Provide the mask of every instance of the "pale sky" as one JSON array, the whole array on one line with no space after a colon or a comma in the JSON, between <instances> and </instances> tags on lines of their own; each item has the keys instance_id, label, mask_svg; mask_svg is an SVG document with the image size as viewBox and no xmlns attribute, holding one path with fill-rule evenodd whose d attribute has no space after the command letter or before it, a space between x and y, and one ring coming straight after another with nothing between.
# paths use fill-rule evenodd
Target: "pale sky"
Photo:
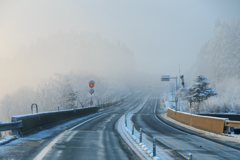
<instances>
[{"instance_id":1,"label":"pale sky","mask_svg":"<svg viewBox=\"0 0 240 160\"><path fill-rule=\"evenodd\" d=\"M115 44L119 42L123 43L130 48L135 54L137 70L157 75L166 74L174 75L178 74L178 65L180 64L183 73L187 71L194 63L196 55L199 51L201 46L211 37L214 27L215 22L217 19L228 22L232 20L240 19L240 0L113 0L70 0L66 1L60 0L30 0L26 1L20 0L16 1L0 0L0 56L11 57L15 55L17 50L20 46L28 46L39 38L61 31L67 32L71 31L82 32L97 33L109 41Z\"/></svg>"}]
</instances>

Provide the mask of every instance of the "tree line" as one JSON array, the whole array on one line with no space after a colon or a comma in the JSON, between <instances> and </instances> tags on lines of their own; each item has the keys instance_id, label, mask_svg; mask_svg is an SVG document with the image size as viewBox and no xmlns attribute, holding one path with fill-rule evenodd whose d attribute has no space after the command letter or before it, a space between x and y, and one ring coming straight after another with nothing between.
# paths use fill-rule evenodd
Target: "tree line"
<instances>
[{"instance_id":1,"label":"tree line","mask_svg":"<svg viewBox=\"0 0 240 160\"><path fill-rule=\"evenodd\" d=\"M201 104L196 106L195 112L210 113L240 113L240 84L239 86L240 78L240 37L240 20L236 20L228 23L226 22L222 22L218 20L215 24L215 26L212 37L202 46L196 60L196 62L193 66L192 75L188 77L196 81L189 81L193 84L188 89L187 93L189 94L185 98L186 101L179 102L183 104L181 104L182 110L186 111L190 111L191 107L192 107L191 103ZM212 87L218 94L217 96L211 96L207 97L206 94L202 94L201 90L205 87L206 91L211 95L215 95L211 90L207 89L208 83L205 78L207 77ZM201 74L205 76L198 76L195 78L195 76ZM205 84L202 82L206 82ZM187 102L188 100L189 104Z\"/></svg>"},{"instance_id":2,"label":"tree line","mask_svg":"<svg viewBox=\"0 0 240 160\"><path fill-rule=\"evenodd\" d=\"M128 96L133 93L132 92L129 87L125 84L115 79L114 80L110 80L100 77L92 75L80 74L72 74L67 75L57 74L52 78L44 80L38 85L37 89L33 89L28 87L24 87L15 92L16 93L6 95L0 102L0 111L1 109L0 121L5 122L11 121L11 117L15 115L30 114L31 112L31 104L36 103L38 106L39 112L53 111L57 111L59 106L60 110L89 107L89 104L91 96L89 92L89 88L88 83L90 80L94 79L96 83L94 88L95 92L92 96L93 101L94 105L103 104L116 101Z\"/></svg>"}]
</instances>

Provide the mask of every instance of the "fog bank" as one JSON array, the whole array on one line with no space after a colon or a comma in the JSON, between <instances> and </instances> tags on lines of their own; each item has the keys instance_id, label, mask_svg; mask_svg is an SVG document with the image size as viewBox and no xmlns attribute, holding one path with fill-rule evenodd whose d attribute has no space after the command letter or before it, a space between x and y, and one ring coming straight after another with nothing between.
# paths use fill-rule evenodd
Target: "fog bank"
<instances>
[{"instance_id":1,"label":"fog bank","mask_svg":"<svg viewBox=\"0 0 240 160\"><path fill-rule=\"evenodd\" d=\"M1 96L7 93L14 91L23 86L33 87L36 88L37 84L43 80L52 76L57 73L64 74L75 73L100 76L111 80L118 78L122 79L124 83L133 78L135 71L135 57L133 51L123 44L113 44L103 39L100 35L83 33L81 34L73 32L69 33L57 33L44 38L39 39L31 44L29 47L23 47L19 49L17 54L11 58L4 58L0 59L0 72L4 75L0 84L1 90Z\"/></svg>"}]
</instances>

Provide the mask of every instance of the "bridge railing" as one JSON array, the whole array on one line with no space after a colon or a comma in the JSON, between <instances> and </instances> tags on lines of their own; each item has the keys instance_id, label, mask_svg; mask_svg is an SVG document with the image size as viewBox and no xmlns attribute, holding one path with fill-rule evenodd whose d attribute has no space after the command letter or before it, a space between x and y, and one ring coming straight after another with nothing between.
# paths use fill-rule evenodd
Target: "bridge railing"
<instances>
[{"instance_id":1,"label":"bridge railing","mask_svg":"<svg viewBox=\"0 0 240 160\"><path fill-rule=\"evenodd\" d=\"M96 113L101 109L105 109L115 105L123 101L128 98L129 98L129 96L124 98L117 101L105 104L102 104L90 107L84 108L71 109L67 110L57 111L46 112L30 114L14 116L12 116L12 122L6 123L0 123L0 132L10 130L14 131L14 134L18 134L17 135L22 137L51 127L79 117L83 117L83 116L91 114Z\"/></svg>"},{"instance_id":2,"label":"bridge railing","mask_svg":"<svg viewBox=\"0 0 240 160\"><path fill-rule=\"evenodd\" d=\"M22 127L20 127L19 131L19 135L22 137L39 131L50 128L54 126L65 122L76 118L91 114L96 113L100 110L99 106L95 106L91 107L78 109L72 109L60 111L45 112L32 114L23 115L13 116L12 118L12 122L15 122L22 121Z\"/></svg>"},{"instance_id":3,"label":"bridge railing","mask_svg":"<svg viewBox=\"0 0 240 160\"><path fill-rule=\"evenodd\" d=\"M22 126L22 121L18 121L16 122L2 123L0 123L0 131L4 131L11 130L20 129Z\"/></svg>"}]
</instances>

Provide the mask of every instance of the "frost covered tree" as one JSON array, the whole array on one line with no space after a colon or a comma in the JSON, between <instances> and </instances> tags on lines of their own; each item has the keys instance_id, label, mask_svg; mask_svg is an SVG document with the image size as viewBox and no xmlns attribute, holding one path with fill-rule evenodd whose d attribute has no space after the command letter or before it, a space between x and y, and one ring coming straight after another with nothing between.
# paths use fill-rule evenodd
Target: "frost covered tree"
<instances>
[{"instance_id":1,"label":"frost covered tree","mask_svg":"<svg viewBox=\"0 0 240 160\"><path fill-rule=\"evenodd\" d=\"M209 97L217 95L217 93L211 88L208 87L209 84L211 84L207 82L207 78L202 75L198 75L196 78L195 82L192 86L187 89L186 97L185 98L190 104L190 109L191 107L192 102L197 102L199 104L204 100L208 99Z\"/></svg>"},{"instance_id":2,"label":"frost covered tree","mask_svg":"<svg viewBox=\"0 0 240 160\"><path fill-rule=\"evenodd\" d=\"M97 104L101 104L106 102L106 94L108 101L113 102L127 96L131 95L132 93L127 85L121 81L117 79L111 80L106 81L106 78L94 75L84 74L86 73L76 74L70 73L67 75L57 74L52 78L47 79L41 82L36 90L31 88L27 87L20 88L17 92L7 95L0 100L0 121L5 122L10 122L13 115L19 115L32 113L30 107L35 102L38 106L39 112L56 111L58 106L62 109L71 109L74 107L87 107L90 100L89 87L88 85L90 80L94 79L96 81L95 92L93 97L93 101Z\"/></svg>"},{"instance_id":3,"label":"frost covered tree","mask_svg":"<svg viewBox=\"0 0 240 160\"><path fill-rule=\"evenodd\" d=\"M238 113L240 109L235 109L236 107L239 108L240 94L239 84L240 78L240 32L240 20L234 20L230 22L226 22L216 21L214 31L212 36L202 47L197 57L196 63L194 65L195 70L193 74L201 73L210 79L211 84L218 92L219 96L209 99L205 102L208 106L207 111L214 112L220 108L224 112L237 110ZM191 99L189 96L189 102ZM222 109L227 108L229 109Z\"/></svg>"},{"instance_id":4,"label":"frost covered tree","mask_svg":"<svg viewBox=\"0 0 240 160\"><path fill-rule=\"evenodd\" d=\"M66 83L64 93L63 95L66 97L66 108L70 109L75 107L75 101L77 97L76 94L73 89L70 83Z\"/></svg>"},{"instance_id":5,"label":"frost covered tree","mask_svg":"<svg viewBox=\"0 0 240 160\"><path fill-rule=\"evenodd\" d=\"M57 92L57 99L59 104L61 108L65 108L70 109L75 107L75 102L77 98L76 93L76 91L75 93L72 86L69 82L69 80L68 76L60 75L56 75L58 76L58 80L55 83L55 88Z\"/></svg>"},{"instance_id":6,"label":"frost covered tree","mask_svg":"<svg viewBox=\"0 0 240 160\"><path fill-rule=\"evenodd\" d=\"M35 95L33 89L26 87L24 87L20 89L15 93L9 94L4 97L0 102L0 121L4 122L8 122L11 121L11 117L14 115L28 114L32 112L31 111L30 107L33 102L36 102ZM39 109L40 111L43 109Z\"/></svg>"},{"instance_id":7,"label":"frost covered tree","mask_svg":"<svg viewBox=\"0 0 240 160\"><path fill-rule=\"evenodd\" d=\"M88 84L90 79L98 80L99 79L93 76L89 76L91 75L84 73L82 74L71 74L69 75L70 79L70 83L71 83L73 88L76 92L77 98L76 97L77 108L79 107L83 108L88 106L89 102L90 95L89 92L89 88Z\"/></svg>"},{"instance_id":8,"label":"frost covered tree","mask_svg":"<svg viewBox=\"0 0 240 160\"><path fill-rule=\"evenodd\" d=\"M196 69L195 74L200 72L201 73L202 73L211 79L213 84L215 85L215 84L220 82L227 77L231 77L236 76L240 79L240 62L239 64L240 58L240 20L236 20L229 23L217 21L215 24L215 26L213 34L210 40L203 45L198 55L195 67Z\"/></svg>"},{"instance_id":9,"label":"frost covered tree","mask_svg":"<svg viewBox=\"0 0 240 160\"><path fill-rule=\"evenodd\" d=\"M100 83L98 82L99 83L95 86L95 90L96 92L94 94L95 97L98 105L102 103L106 103L103 101L106 97L106 94L104 93L106 93L108 88L108 84L103 83L105 82L100 81Z\"/></svg>"},{"instance_id":10,"label":"frost covered tree","mask_svg":"<svg viewBox=\"0 0 240 160\"><path fill-rule=\"evenodd\" d=\"M40 108L44 111L53 111L57 109L56 98L56 92L54 83L55 81L51 78L47 80L42 80L42 81L38 86L36 93L37 102L36 102L39 107Z\"/></svg>"}]
</instances>

